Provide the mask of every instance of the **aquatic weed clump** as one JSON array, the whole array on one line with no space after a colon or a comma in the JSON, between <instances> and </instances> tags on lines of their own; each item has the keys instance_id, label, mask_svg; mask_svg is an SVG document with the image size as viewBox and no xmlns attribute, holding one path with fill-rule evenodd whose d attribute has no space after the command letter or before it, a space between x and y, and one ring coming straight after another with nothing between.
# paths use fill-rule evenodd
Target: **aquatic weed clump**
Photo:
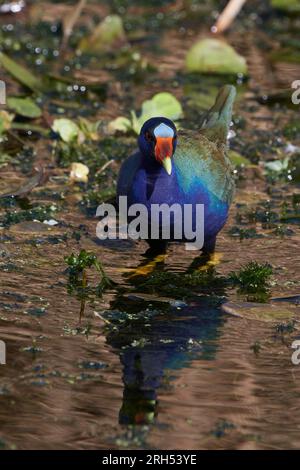
<instances>
[{"instance_id":1,"label":"aquatic weed clump","mask_svg":"<svg viewBox=\"0 0 300 470\"><path fill-rule=\"evenodd\" d=\"M295 321L290 321L286 323L279 323L275 325L275 328L276 334L284 335L285 334L290 334L295 331Z\"/></svg>"},{"instance_id":2,"label":"aquatic weed clump","mask_svg":"<svg viewBox=\"0 0 300 470\"><path fill-rule=\"evenodd\" d=\"M262 238L263 238L263 234L257 233L257 229L252 227L248 229L246 228L242 228L237 226L233 226L228 232L230 236L238 238L241 241L245 239Z\"/></svg>"},{"instance_id":3,"label":"aquatic weed clump","mask_svg":"<svg viewBox=\"0 0 300 470\"><path fill-rule=\"evenodd\" d=\"M100 293L107 287L113 283L106 274L103 267L101 262L98 259L96 255L83 249L78 255L73 253L69 256L65 256L64 259L68 266L69 279L69 283L73 288L78 286L79 277L82 277L81 287L85 288L87 286L86 273L86 269L89 268L94 267L101 276L101 280L97 287Z\"/></svg>"},{"instance_id":4,"label":"aquatic weed clump","mask_svg":"<svg viewBox=\"0 0 300 470\"><path fill-rule=\"evenodd\" d=\"M273 201L267 200L269 201L264 201L255 207L250 207L245 204L238 206L238 211L236 216L236 220L238 224L245 225L253 223L261 223L264 228L273 228L280 219L280 215L276 211Z\"/></svg>"},{"instance_id":5,"label":"aquatic weed clump","mask_svg":"<svg viewBox=\"0 0 300 470\"><path fill-rule=\"evenodd\" d=\"M139 288L146 292L156 293L164 295L173 295L177 297L190 297L193 293L190 288L195 288L201 290L203 293L207 291L211 292L212 288L219 290L226 286L226 279L217 275L213 267L209 267L208 269L196 270L191 273L173 273L169 271L167 272L154 272L148 276L146 280L139 284Z\"/></svg>"},{"instance_id":6,"label":"aquatic weed clump","mask_svg":"<svg viewBox=\"0 0 300 470\"><path fill-rule=\"evenodd\" d=\"M11 211L7 210L0 218L0 226L7 227L25 221L38 221L43 222L46 220L52 219L55 215L59 208L54 204L49 204L47 205L40 205L26 209L22 210L13 210Z\"/></svg>"},{"instance_id":7,"label":"aquatic weed clump","mask_svg":"<svg viewBox=\"0 0 300 470\"><path fill-rule=\"evenodd\" d=\"M211 433L214 437L219 438L223 437L230 431L235 429L235 425L232 423L224 419L221 419L216 425L214 429L211 432Z\"/></svg>"},{"instance_id":8,"label":"aquatic weed clump","mask_svg":"<svg viewBox=\"0 0 300 470\"><path fill-rule=\"evenodd\" d=\"M98 259L96 255L83 249L82 249L79 254L72 254L63 258L68 266L69 281L67 286L69 294L75 293L80 301L81 302L79 318L80 323L84 313L86 301L90 295L95 296L102 297L104 291L115 283L107 276L101 263ZM90 287L88 284L86 269L90 268L94 267L100 275L100 280L95 288Z\"/></svg>"},{"instance_id":9,"label":"aquatic weed clump","mask_svg":"<svg viewBox=\"0 0 300 470\"><path fill-rule=\"evenodd\" d=\"M229 279L233 284L238 286L242 292L249 293L254 293L252 294L267 292L269 285L269 279L273 273L273 270L270 264L266 263L264 264L260 264L255 261L251 261L238 271L230 273Z\"/></svg>"}]
</instances>

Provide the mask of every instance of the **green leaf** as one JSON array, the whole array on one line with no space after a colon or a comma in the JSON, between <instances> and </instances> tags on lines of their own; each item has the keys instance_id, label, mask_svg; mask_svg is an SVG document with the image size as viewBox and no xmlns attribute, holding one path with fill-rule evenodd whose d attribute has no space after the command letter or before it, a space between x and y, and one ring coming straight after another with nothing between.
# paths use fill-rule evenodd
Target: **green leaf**
<instances>
[{"instance_id":1,"label":"green leaf","mask_svg":"<svg viewBox=\"0 0 300 470\"><path fill-rule=\"evenodd\" d=\"M5 110L1 110L0 113L0 136L7 130L8 130L11 128L12 122L14 118L14 115L10 114L6 111Z\"/></svg>"},{"instance_id":2,"label":"green leaf","mask_svg":"<svg viewBox=\"0 0 300 470\"><path fill-rule=\"evenodd\" d=\"M83 134L85 138L96 141L99 137L99 133L98 130L101 122L100 121L92 122L88 120L88 119L81 116L79 116L79 120L78 125Z\"/></svg>"},{"instance_id":3,"label":"green leaf","mask_svg":"<svg viewBox=\"0 0 300 470\"><path fill-rule=\"evenodd\" d=\"M183 113L182 108L180 102L170 93L166 92L162 92L153 96L151 100L146 100L142 105L141 115L138 118L133 110L132 113L132 127L134 131L138 134L144 122L152 117L161 116L168 118L175 121L181 117Z\"/></svg>"},{"instance_id":4,"label":"green leaf","mask_svg":"<svg viewBox=\"0 0 300 470\"><path fill-rule=\"evenodd\" d=\"M41 81L37 78L29 71L24 67L18 64L12 59L2 52L0 52L0 62L3 67L17 80L21 83L29 88L34 91L41 91L43 87Z\"/></svg>"},{"instance_id":5,"label":"green leaf","mask_svg":"<svg viewBox=\"0 0 300 470\"><path fill-rule=\"evenodd\" d=\"M220 40L207 38L208 39L203 39L195 43L187 53L186 62L186 67L189 72L197 72L219 74L239 74L237 73L247 74L247 66L245 58L240 55L228 44Z\"/></svg>"},{"instance_id":6,"label":"green leaf","mask_svg":"<svg viewBox=\"0 0 300 470\"><path fill-rule=\"evenodd\" d=\"M277 160L266 162L264 162L264 167L268 170L280 173L281 172L288 169L289 165L290 158L288 157L285 158L281 160Z\"/></svg>"},{"instance_id":7,"label":"green leaf","mask_svg":"<svg viewBox=\"0 0 300 470\"><path fill-rule=\"evenodd\" d=\"M42 112L41 110L35 103L31 98L9 97L7 101L8 108L14 111L18 114L25 117L32 118L37 118L41 116Z\"/></svg>"},{"instance_id":8,"label":"green leaf","mask_svg":"<svg viewBox=\"0 0 300 470\"><path fill-rule=\"evenodd\" d=\"M252 165L252 164L248 159L237 152L232 150L231 149L228 153L230 159L232 163L236 166L245 166L247 167Z\"/></svg>"},{"instance_id":9,"label":"green leaf","mask_svg":"<svg viewBox=\"0 0 300 470\"><path fill-rule=\"evenodd\" d=\"M59 134L61 138L64 142L69 143L76 139L79 133L79 128L76 123L68 119L64 118L58 118L60 119L55 119L52 126L53 131Z\"/></svg>"},{"instance_id":10,"label":"green leaf","mask_svg":"<svg viewBox=\"0 0 300 470\"><path fill-rule=\"evenodd\" d=\"M1 168L7 165L10 160L11 160L11 156L9 154L5 153L2 153L0 150L0 168Z\"/></svg>"},{"instance_id":11,"label":"green leaf","mask_svg":"<svg viewBox=\"0 0 300 470\"><path fill-rule=\"evenodd\" d=\"M113 134L118 131L121 132L127 133L132 127L131 121L128 118L120 116L113 120L109 122L108 127L107 125L109 133Z\"/></svg>"},{"instance_id":12,"label":"green leaf","mask_svg":"<svg viewBox=\"0 0 300 470\"><path fill-rule=\"evenodd\" d=\"M271 0L271 5L275 8L285 11L290 12L300 12L300 0Z\"/></svg>"},{"instance_id":13,"label":"green leaf","mask_svg":"<svg viewBox=\"0 0 300 470\"><path fill-rule=\"evenodd\" d=\"M91 35L87 37L82 39L79 46L79 49L88 52L101 52L104 50L111 49L114 44L125 42L126 38L125 33L123 26L123 22L121 17L117 15L109 15L96 27L94 31Z\"/></svg>"},{"instance_id":14,"label":"green leaf","mask_svg":"<svg viewBox=\"0 0 300 470\"><path fill-rule=\"evenodd\" d=\"M49 129L36 125L30 124L32 123L26 123L14 122L11 124L11 128L16 130L25 131L37 132L46 137L49 133Z\"/></svg>"}]
</instances>

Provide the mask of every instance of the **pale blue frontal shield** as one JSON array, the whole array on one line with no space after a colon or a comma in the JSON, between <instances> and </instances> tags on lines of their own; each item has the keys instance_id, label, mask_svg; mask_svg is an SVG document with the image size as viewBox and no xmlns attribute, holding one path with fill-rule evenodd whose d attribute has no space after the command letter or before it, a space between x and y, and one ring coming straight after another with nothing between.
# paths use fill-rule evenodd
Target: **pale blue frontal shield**
<instances>
[{"instance_id":1,"label":"pale blue frontal shield","mask_svg":"<svg viewBox=\"0 0 300 470\"><path fill-rule=\"evenodd\" d=\"M156 138L158 137L163 138L174 137L174 130L170 127L163 123L160 123L154 130L154 134Z\"/></svg>"}]
</instances>

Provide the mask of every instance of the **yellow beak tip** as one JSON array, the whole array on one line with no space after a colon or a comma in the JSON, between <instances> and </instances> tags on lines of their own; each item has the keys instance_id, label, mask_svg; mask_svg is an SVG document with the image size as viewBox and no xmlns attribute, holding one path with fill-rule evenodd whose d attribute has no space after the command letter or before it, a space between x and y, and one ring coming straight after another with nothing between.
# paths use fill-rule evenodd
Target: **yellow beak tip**
<instances>
[{"instance_id":1,"label":"yellow beak tip","mask_svg":"<svg viewBox=\"0 0 300 470\"><path fill-rule=\"evenodd\" d=\"M172 171L172 162L170 157L167 157L163 159L162 164L168 175L171 175Z\"/></svg>"}]
</instances>

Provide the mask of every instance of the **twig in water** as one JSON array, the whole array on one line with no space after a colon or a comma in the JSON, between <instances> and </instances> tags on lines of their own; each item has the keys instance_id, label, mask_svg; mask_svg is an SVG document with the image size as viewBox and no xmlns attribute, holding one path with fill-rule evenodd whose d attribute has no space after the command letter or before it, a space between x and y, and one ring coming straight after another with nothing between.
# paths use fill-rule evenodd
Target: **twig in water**
<instances>
[{"instance_id":1,"label":"twig in water","mask_svg":"<svg viewBox=\"0 0 300 470\"><path fill-rule=\"evenodd\" d=\"M227 29L228 29L231 24L240 11L246 1L247 0L230 0L223 11L222 12L219 16L216 23L215 24L212 28L212 32L217 33L221 33Z\"/></svg>"},{"instance_id":2,"label":"twig in water","mask_svg":"<svg viewBox=\"0 0 300 470\"><path fill-rule=\"evenodd\" d=\"M72 33L74 27L81 13L87 2L87 0L79 0L78 4L77 5L74 10L73 14L63 19L63 38L61 46L63 50L65 48Z\"/></svg>"},{"instance_id":3,"label":"twig in water","mask_svg":"<svg viewBox=\"0 0 300 470\"><path fill-rule=\"evenodd\" d=\"M84 296L81 300L80 312L79 317L79 322L81 325L81 321L84 314L86 302L86 300ZM82 275L82 289L84 290L87 286L87 275L85 270L83 270Z\"/></svg>"},{"instance_id":4,"label":"twig in water","mask_svg":"<svg viewBox=\"0 0 300 470\"><path fill-rule=\"evenodd\" d=\"M98 171L97 169L96 175L100 175L109 165L113 163L114 160L112 160L114 159L110 160L103 165Z\"/></svg>"},{"instance_id":5,"label":"twig in water","mask_svg":"<svg viewBox=\"0 0 300 470\"><path fill-rule=\"evenodd\" d=\"M40 166L38 166L34 169L37 173L26 183L19 188L14 191L5 193L0 195L0 199L8 197L22 197L26 195L31 192L34 188L40 185L44 182L46 178L45 171L44 167Z\"/></svg>"}]
</instances>

